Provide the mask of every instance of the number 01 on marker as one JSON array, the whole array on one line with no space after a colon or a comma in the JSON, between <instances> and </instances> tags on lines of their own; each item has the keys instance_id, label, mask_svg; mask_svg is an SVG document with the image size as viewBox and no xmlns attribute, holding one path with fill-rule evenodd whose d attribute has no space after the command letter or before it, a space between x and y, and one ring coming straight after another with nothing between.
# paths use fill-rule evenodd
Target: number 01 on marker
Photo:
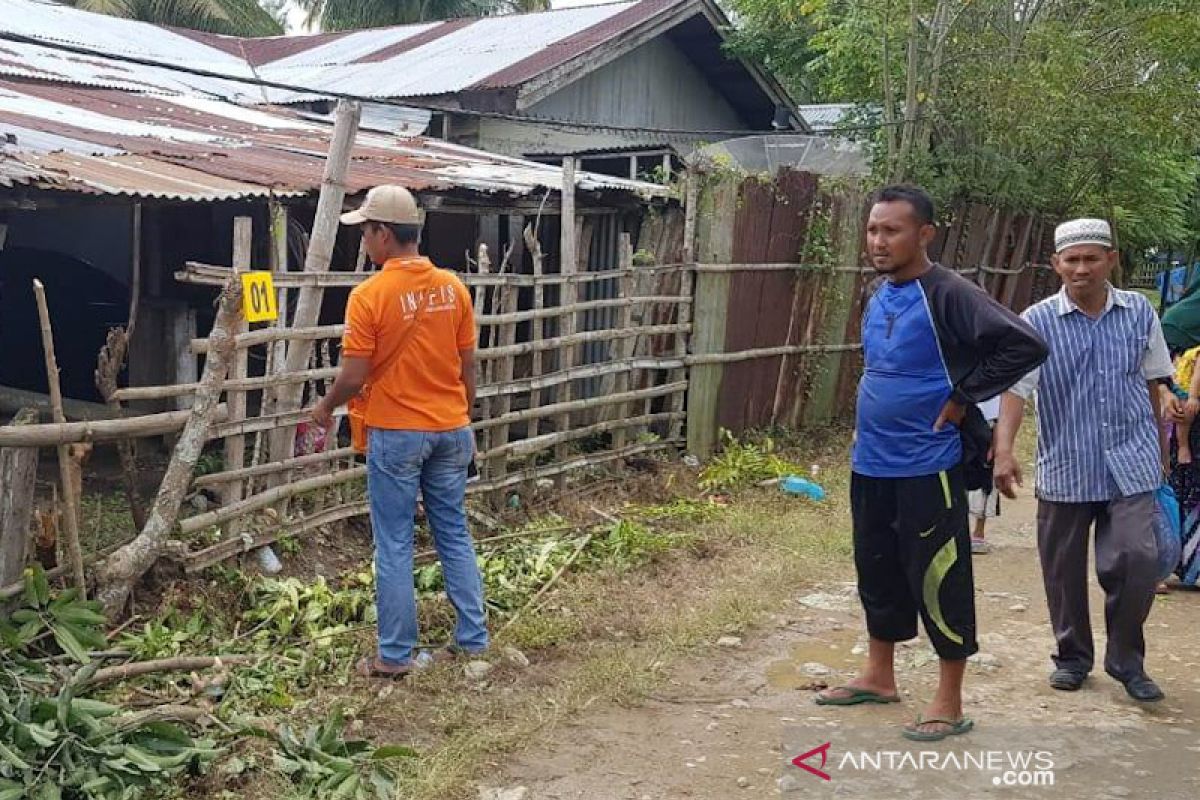
<instances>
[{"instance_id":1,"label":"number 01 on marker","mask_svg":"<svg viewBox=\"0 0 1200 800\"><path fill-rule=\"evenodd\" d=\"M271 273L264 271L242 273L243 303L244 312L247 322L271 321L277 319L278 311L275 292Z\"/></svg>"}]
</instances>

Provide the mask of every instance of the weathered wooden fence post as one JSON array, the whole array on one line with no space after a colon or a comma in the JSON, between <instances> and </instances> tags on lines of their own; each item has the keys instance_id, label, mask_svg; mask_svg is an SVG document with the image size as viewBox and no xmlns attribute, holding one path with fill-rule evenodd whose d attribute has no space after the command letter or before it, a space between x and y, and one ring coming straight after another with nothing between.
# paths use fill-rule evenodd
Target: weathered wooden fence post
<instances>
[{"instance_id":1,"label":"weathered wooden fence post","mask_svg":"<svg viewBox=\"0 0 1200 800\"><path fill-rule=\"evenodd\" d=\"M832 199L829 225L833 265L824 290L831 294L830 301L823 304L825 313L819 324L816 340L822 345L830 347L858 342L857 334L848 343L847 330L855 303L852 294L860 284L860 269L863 240L863 191L857 187L839 188ZM857 357L854 352L835 350L817 354L811 363L816 372L812 384L811 395L804 407L803 424L826 422L838 416L842 409L835 408L840 377L844 359Z\"/></svg>"},{"instance_id":2,"label":"weathered wooden fence post","mask_svg":"<svg viewBox=\"0 0 1200 800\"><path fill-rule=\"evenodd\" d=\"M696 227L697 246L695 250L698 264L711 263L729 264L732 259L735 222L741 179L733 174L697 176L705 182L700 193ZM695 356L725 352L726 319L732 274L728 272L711 272L697 271L693 312L692 351ZM687 410L688 452L703 458L712 453L717 442L718 401L724 370L721 363L695 364L690 371Z\"/></svg>"},{"instance_id":3,"label":"weathered wooden fence post","mask_svg":"<svg viewBox=\"0 0 1200 800\"><path fill-rule=\"evenodd\" d=\"M36 447L0 448L0 586L6 586L21 579L27 553L39 452ZM32 424L38 421L38 411L26 408L17 413L11 424L15 426Z\"/></svg>"}]
</instances>

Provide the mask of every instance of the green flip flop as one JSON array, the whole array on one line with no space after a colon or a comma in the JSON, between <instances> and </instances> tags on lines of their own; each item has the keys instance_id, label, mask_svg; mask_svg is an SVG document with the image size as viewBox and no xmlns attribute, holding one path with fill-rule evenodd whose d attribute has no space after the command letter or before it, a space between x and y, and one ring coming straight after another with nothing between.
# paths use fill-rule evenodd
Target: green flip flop
<instances>
[{"instance_id":1,"label":"green flip flop","mask_svg":"<svg viewBox=\"0 0 1200 800\"><path fill-rule=\"evenodd\" d=\"M835 692L840 691L849 693L844 697L825 697L823 692L818 694L813 701L818 705L839 706L848 706L866 703L887 704L900 702L900 697L884 695L871 690L847 686L837 686L823 691L828 692Z\"/></svg>"},{"instance_id":2,"label":"green flip flop","mask_svg":"<svg viewBox=\"0 0 1200 800\"><path fill-rule=\"evenodd\" d=\"M915 722L904 727L902 734L907 739L922 742L937 742L952 736L964 734L972 730L974 725L973 721L965 716L955 720L940 718L933 718L925 719L918 715ZM918 729L924 724L941 724L949 727L933 732L925 732Z\"/></svg>"}]
</instances>

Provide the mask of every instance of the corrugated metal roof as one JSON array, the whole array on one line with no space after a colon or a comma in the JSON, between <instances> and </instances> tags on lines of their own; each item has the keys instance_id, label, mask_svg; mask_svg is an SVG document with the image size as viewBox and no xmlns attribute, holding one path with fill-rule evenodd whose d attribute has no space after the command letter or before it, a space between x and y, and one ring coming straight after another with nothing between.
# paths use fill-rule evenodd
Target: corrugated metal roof
<instances>
[{"instance_id":1,"label":"corrugated metal roof","mask_svg":"<svg viewBox=\"0 0 1200 800\"><path fill-rule=\"evenodd\" d=\"M533 56L635 6L632 2L528 14L481 18L464 26L450 27L446 34L384 61L339 61L333 51L346 47L343 39L261 67L259 73L268 80L309 87L316 91L333 91L369 97L414 97L453 93L488 83L488 79L528 60ZM421 32L422 25L362 32L364 40L373 35L378 50ZM273 91L268 95L278 102L295 101L297 94Z\"/></svg>"},{"instance_id":2,"label":"corrugated metal roof","mask_svg":"<svg viewBox=\"0 0 1200 800\"><path fill-rule=\"evenodd\" d=\"M43 176L42 171L28 165L14 157L6 155L4 151L0 151L0 187L10 188L16 185L28 185L44 177L49 179L49 175Z\"/></svg>"},{"instance_id":3,"label":"corrugated metal roof","mask_svg":"<svg viewBox=\"0 0 1200 800\"><path fill-rule=\"evenodd\" d=\"M88 12L39 0L0 0L0 30L52 43L61 42L108 52L199 68L220 74L254 79L256 73L267 80L368 97L430 96L477 88L512 87L613 38L660 13L690 0L645 0L549 11L410 25L335 34L249 39L180 31ZM0 42L0 74L138 91L204 93L242 102L283 102L306 98L311 95L258 89L231 81L174 73L169 70L71 54L31 44Z\"/></svg>"},{"instance_id":4,"label":"corrugated metal roof","mask_svg":"<svg viewBox=\"0 0 1200 800\"><path fill-rule=\"evenodd\" d=\"M297 196L305 193L301 191L286 192L269 187L213 175L200 170L160 160L134 155L121 155L102 157L61 153L25 154L21 159L27 166L38 169L39 175L59 176L52 187L88 193L193 201L199 200L214 201L268 196L272 193Z\"/></svg>"},{"instance_id":5,"label":"corrugated metal roof","mask_svg":"<svg viewBox=\"0 0 1200 800\"><path fill-rule=\"evenodd\" d=\"M225 102L200 98L149 96L109 89L22 83L0 79L0 134L13 133L17 142L4 152L24 166L5 171L5 180L84 192L191 200L218 200L278 193L303 194L318 190L333 127L276 107L246 108ZM461 188L483 193L502 192L521 195L561 185L560 168L487 153L462 146L417 137L404 138L368 131L359 131L347 180L347 189L353 194L382 183L399 183L415 190L446 190ZM578 185L585 190L614 189L650 196L665 196L665 187L582 173Z\"/></svg>"},{"instance_id":6,"label":"corrugated metal roof","mask_svg":"<svg viewBox=\"0 0 1200 800\"><path fill-rule=\"evenodd\" d=\"M835 104L807 104L796 106L799 112L811 128L833 127L837 125L855 108L855 104L843 103Z\"/></svg>"},{"instance_id":7,"label":"corrugated metal roof","mask_svg":"<svg viewBox=\"0 0 1200 800\"><path fill-rule=\"evenodd\" d=\"M197 67L232 76L253 78L253 71L245 59L164 28L140 22L91 13L43 0L0 0L0 30L50 43L67 43L103 52L150 59L164 63ZM228 97L246 91L235 84L173 73L164 69L126 64L100 57L81 56L34 45L0 41L0 74L17 75L99 86L118 86L137 91L163 91L200 90Z\"/></svg>"}]
</instances>

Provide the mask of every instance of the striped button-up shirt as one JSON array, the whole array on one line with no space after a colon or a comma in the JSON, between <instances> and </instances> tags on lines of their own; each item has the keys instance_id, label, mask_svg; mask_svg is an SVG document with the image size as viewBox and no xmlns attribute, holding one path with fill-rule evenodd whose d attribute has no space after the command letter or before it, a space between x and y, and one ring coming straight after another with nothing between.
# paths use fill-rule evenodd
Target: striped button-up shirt
<instances>
[{"instance_id":1,"label":"striped button-up shirt","mask_svg":"<svg viewBox=\"0 0 1200 800\"><path fill-rule=\"evenodd\" d=\"M1110 287L1108 300L1100 317L1093 319L1082 312L1064 291L1027 309L1023 315L1050 346L1049 360L1013 387L1012 392L1026 399L1037 389L1038 449L1036 489L1039 499L1055 502L1101 502L1156 490L1162 480L1160 447L1147 382L1172 375L1171 361L1157 316L1144 296Z\"/></svg>"}]
</instances>

